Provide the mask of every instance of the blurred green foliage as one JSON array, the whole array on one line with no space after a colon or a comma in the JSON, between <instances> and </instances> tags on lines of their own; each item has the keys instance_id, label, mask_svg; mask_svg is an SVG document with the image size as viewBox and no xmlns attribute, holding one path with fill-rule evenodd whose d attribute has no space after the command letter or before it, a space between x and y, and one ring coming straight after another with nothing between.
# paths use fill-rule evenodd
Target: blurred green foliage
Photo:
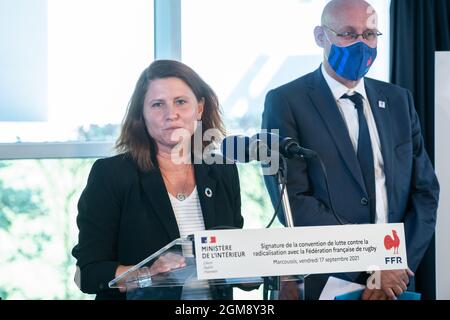
<instances>
[{"instance_id":1,"label":"blurred green foliage","mask_svg":"<svg viewBox=\"0 0 450 320\"><path fill-rule=\"evenodd\" d=\"M118 136L120 132L120 125L114 124L109 124L102 126L92 124L86 127L80 127L78 130L78 141L114 141Z\"/></svg>"},{"instance_id":2,"label":"blurred green foliage","mask_svg":"<svg viewBox=\"0 0 450 320\"><path fill-rule=\"evenodd\" d=\"M0 161L0 273L0 297L4 299L78 299L86 297L76 287L73 281L74 267L75 263L70 253L77 236L75 220L76 212L76 202L85 182L93 160L75 159L73 160L34 160Z\"/></svg>"}]
</instances>

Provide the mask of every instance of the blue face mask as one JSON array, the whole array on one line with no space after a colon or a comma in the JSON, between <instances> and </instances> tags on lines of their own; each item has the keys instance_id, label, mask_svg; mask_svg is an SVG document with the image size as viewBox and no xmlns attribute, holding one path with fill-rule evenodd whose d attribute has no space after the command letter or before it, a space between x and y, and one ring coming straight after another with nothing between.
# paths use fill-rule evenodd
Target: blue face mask
<instances>
[{"instance_id":1,"label":"blue face mask","mask_svg":"<svg viewBox=\"0 0 450 320\"><path fill-rule=\"evenodd\" d=\"M372 48L363 42L357 42L348 46L342 47L332 44L331 50L328 59L328 61L333 70L341 77L347 80L357 81L363 78L367 73L375 60L377 56L377 48Z\"/></svg>"}]
</instances>

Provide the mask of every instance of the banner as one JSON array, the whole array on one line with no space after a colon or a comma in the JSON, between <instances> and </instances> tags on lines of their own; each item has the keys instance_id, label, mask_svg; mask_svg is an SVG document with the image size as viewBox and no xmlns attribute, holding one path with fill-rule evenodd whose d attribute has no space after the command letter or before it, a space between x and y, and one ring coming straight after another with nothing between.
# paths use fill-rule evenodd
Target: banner
<instances>
[{"instance_id":1,"label":"banner","mask_svg":"<svg viewBox=\"0 0 450 320\"><path fill-rule=\"evenodd\" d=\"M226 230L204 231L195 233L195 243L197 270L198 279L220 279L249 277L295 275L352 272L407 269L407 259L403 224L370 224L362 225L328 226L287 228L252 230Z\"/></svg>"}]
</instances>

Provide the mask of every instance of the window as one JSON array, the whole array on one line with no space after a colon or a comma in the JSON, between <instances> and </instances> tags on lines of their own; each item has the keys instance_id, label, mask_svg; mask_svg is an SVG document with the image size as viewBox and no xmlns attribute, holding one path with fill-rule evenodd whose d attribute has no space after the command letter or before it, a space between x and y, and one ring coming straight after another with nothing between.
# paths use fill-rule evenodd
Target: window
<instances>
[{"instance_id":1,"label":"window","mask_svg":"<svg viewBox=\"0 0 450 320\"><path fill-rule=\"evenodd\" d=\"M14 20L8 21L16 27L8 30L26 29L20 32L20 37L8 37L4 45L12 50L21 47L23 54L27 53L27 43L40 48L38 60L12 54L0 55L1 63L9 66L10 76L19 69L20 75L15 77L14 87L24 95L41 81L39 90L48 90L37 100L19 101L26 105L23 114L19 114L11 121L0 118L0 143L29 142L54 142L104 140L113 140L124 115L130 97L140 73L153 60L153 2L149 0L136 0L132 1L118 0L43 0L33 1L41 18L36 18L34 9L27 7L29 1L3 0L11 11L0 11L0 17L9 15L12 10L18 17ZM2 98L0 117L14 114ZM25 110L41 109L36 121L32 121ZM38 35L26 33L36 25L41 29ZM36 70L44 74L38 79L34 79ZM31 26L23 22L34 16ZM0 97L4 97L8 92L0 88ZM42 43L33 43L33 36L37 36ZM22 66L24 62L28 63L27 69ZM23 89L21 83L26 84Z\"/></svg>"},{"instance_id":2,"label":"window","mask_svg":"<svg viewBox=\"0 0 450 320\"><path fill-rule=\"evenodd\" d=\"M295 79L318 68L322 60L322 49L316 45L313 33L314 27L320 24L322 11L328 0L286 0L282 1L270 0L234 0L222 1L200 0L184 0L182 4L182 60L196 70L212 87L218 95L223 109L228 133L253 135L260 128L265 96L269 90ZM245 227L263 227L271 218L273 211L261 174L259 165L239 165L245 219ZM378 59L368 75L388 82L389 68L389 0L370 1L378 13L379 19L379 27L383 34L380 39Z\"/></svg>"},{"instance_id":3,"label":"window","mask_svg":"<svg viewBox=\"0 0 450 320\"><path fill-rule=\"evenodd\" d=\"M85 185L88 174L94 160L67 159L65 160L32 160L0 161L0 296L4 299L85 299L91 297L81 293L74 283L73 279L75 272L75 262L71 255L71 249L77 241L78 231L75 223L77 214L76 207L78 199Z\"/></svg>"},{"instance_id":4,"label":"window","mask_svg":"<svg viewBox=\"0 0 450 320\"><path fill-rule=\"evenodd\" d=\"M182 53L183 61L198 71L217 92L222 103L227 122L228 129L238 130L242 128L260 128L260 124L265 95L271 89L295 79L316 69L322 61L322 49L316 45L313 33L314 27L320 24L321 13L328 0L286 0L282 2L274 0L249 0L243 1L235 0L221 1L199 0L182 1ZM380 29L384 34L380 40L378 58L369 75L378 79L388 81L389 67L388 63L389 51L389 0L370 1L378 12Z\"/></svg>"},{"instance_id":5,"label":"window","mask_svg":"<svg viewBox=\"0 0 450 320\"><path fill-rule=\"evenodd\" d=\"M0 34L5 51L0 52L0 66L8 66L9 75L0 74L0 83L9 83L10 87L0 86L0 296L4 299L82 299L91 297L81 293L74 283L75 263L70 250L77 241L78 230L75 222L77 201L86 183L88 174L95 159L78 159L86 155L83 150L91 146L83 141L108 141L107 145L114 141L136 82L141 72L153 59L153 0L35 0L0 0L0 26L8 25L7 31L0 27ZM25 160L1 161L5 159L23 158L24 151L29 158L42 158L43 160ZM13 113L14 103L24 107L22 112ZM74 158L49 160L55 155L66 155ZM18 93L11 96L9 88L17 89ZM81 150L73 150L73 140ZM20 99L28 94L32 94L30 99ZM50 147L44 142L57 142ZM108 150L98 152L106 155ZM37 145L27 145L34 141Z\"/></svg>"}]
</instances>

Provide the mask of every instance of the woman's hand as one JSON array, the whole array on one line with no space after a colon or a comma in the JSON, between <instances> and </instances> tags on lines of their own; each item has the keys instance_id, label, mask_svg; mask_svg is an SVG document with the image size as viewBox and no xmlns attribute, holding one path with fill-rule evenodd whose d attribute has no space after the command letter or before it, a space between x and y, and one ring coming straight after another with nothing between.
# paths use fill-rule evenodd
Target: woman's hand
<instances>
[{"instance_id":1,"label":"woman's hand","mask_svg":"<svg viewBox=\"0 0 450 320\"><path fill-rule=\"evenodd\" d=\"M162 256L155 261L149 269L150 276L152 276L161 273L168 272L172 270L182 268L186 266L186 262L184 257L177 254L169 253ZM119 265L116 270L115 277L117 277L132 268L134 266L127 266ZM123 283L127 281L124 278L120 283L120 289L119 287L120 292L126 292L127 290L126 285ZM136 270L136 274L138 274L138 270Z\"/></svg>"},{"instance_id":2,"label":"woman's hand","mask_svg":"<svg viewBox=\"0 0 450 320\"><path fill-rule=\"evenodd\" d=\"M182 268L186 266L186 262L184 257L180 255L171 253L162 256L155 261L150 268L150 275L152 276L161 273L167 272L171 270L176 269Z\"/></svg>"}]
</instances>

